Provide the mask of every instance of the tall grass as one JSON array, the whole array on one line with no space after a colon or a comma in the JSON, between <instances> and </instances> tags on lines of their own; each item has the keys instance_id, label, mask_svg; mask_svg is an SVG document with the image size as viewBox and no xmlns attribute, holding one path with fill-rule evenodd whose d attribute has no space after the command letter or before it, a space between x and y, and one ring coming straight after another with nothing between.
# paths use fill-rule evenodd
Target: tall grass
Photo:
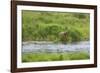
<instances>
[{"instance_id":1,"label":"tall grass","mask_svg":"<svg viewBox=\"0 0 100 73\"><path fill-rule=\"evenodd\" d=\"M63 13L59 12L51 12L35 11L31 11L23 10L22 13L22 25L23 23L22 27L23 25L22 30L22 35L23 39L21 40L26 41L44 41L42 40L47 41L54 41L61 42L61 37L59 35L60 32L65 32L67 31L68 33L67 40L64 41L67 42L79 41L84 40L89 40L89 14L87 13L67 13L61 12Z\"/></svg>"},{"instance_id":2,"label":"tall grass","mask_svg":"<svg viewBox=\"0 0 100 73\"><path fill-rule=\"evenodd\" d=\"M68 52L64 53L24 53L22 56L22 62L37 62L40 61L38 62L43 61L56 61L69 60L82 60L89 59L89 54L86 52Z\"/></svg>"}]
</instances>

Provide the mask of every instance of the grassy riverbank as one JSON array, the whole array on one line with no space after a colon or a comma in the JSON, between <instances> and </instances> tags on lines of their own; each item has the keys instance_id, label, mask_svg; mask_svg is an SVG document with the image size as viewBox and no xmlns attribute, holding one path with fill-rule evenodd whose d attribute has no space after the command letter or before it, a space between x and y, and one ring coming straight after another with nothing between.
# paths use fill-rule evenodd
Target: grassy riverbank
<instances>
[{"instance_id":1,"label":"grassy riverbank","mask_svg":"<svg viewBox=\"0 0 100 73\"><path fill-rule=\"evenodd\" d=\"M90 22L89 24L89 19L90 17L88 13L73 13L69 12L71 13L65 12L67 13L63 12L48 12L40 11L42 12L38 11L31 11L23 10L22 13L22 39L24 41L47 41L60 42L62 41L67 42L71 42L80 41L89 40L89 26ZM63 41L63 37L60 37L59 34L61 32L66 32L68 33L66 39L65 37Z\"/></svg>"},{"instance_id":2,"label":"grassy riverbank","mask_svg":"<svg viewBox=\"0 0 100 73\"><path fill-rule=\"evenodd\" d=\"M57 61L70 60L82 60L89 59L89 53L82 51L84 52L73 52L59 53L23 53L22 58L22 62L37 62L40 61L38 62L43 61Z\"/></svg>"}]
</instances>

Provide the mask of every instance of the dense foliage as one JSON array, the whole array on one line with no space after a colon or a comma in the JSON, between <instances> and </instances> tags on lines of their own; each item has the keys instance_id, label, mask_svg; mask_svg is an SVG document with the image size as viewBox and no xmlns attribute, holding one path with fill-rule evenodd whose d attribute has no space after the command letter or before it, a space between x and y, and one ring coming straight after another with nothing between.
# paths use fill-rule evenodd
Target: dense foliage
<instances>
[{"instance_id":1,"label":"dense foliage","mask_svg":"<svg viewBox=\"0 0 100 73\"><path fill-rule=\"evenodd\" d=\"M22 37L23 39L21 40L26 41L46 41L61 42L61 41L67 42L80 41L85 40L89 40L89 29L90 31L89 26L90 23L89 18L89 14L87 13L74 13L58 12L51 12L35 11L31 11L23 10L22 13L22 25L23 23L22 27L23 25L22 30ZM60 36L59 35L60 32L67 32L67 37L64 39L66 40L62 40L62 37Z\"/></svg>"}]
</instances>

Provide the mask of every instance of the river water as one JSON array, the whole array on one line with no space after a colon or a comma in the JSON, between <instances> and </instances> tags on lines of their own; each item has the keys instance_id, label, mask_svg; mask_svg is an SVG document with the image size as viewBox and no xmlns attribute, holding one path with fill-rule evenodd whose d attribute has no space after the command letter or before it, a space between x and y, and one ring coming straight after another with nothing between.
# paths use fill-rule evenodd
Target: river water
<instances>
[{"instance_id":1,"label":"river water","mask_svg":"<svg viewBox=\"0 0 100 73\"><path fill-rule=\"evenodd\" d=\"M36 53L41 52L66 52L79 51L85 51L90 52L90 42L88 41L83 41L74 43L66 44L62 44L60 43L56 44L58 43L46 42L34 42L36 43L32 42L23 42L22 47L22 51L23 53L28 52Z\"/></svg>"}]
</instances>

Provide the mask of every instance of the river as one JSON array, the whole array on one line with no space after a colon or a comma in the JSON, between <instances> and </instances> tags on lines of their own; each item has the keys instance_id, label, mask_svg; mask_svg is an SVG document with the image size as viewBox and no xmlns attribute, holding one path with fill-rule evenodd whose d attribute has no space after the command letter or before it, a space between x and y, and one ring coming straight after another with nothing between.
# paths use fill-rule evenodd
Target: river
<instances>
[{"instance_id":1,"label":"river","mask_svg":"<svg viewBox=\"0 0 100 73\"><path fill-rule=\"evenodd\" d=\"M85 51L90 52L90 42L88 41L83 41L74 43L66 44L57 43L59 44L56 43L48 42L43 41L45 42L36 42L32 41L30 42L23 42L22 47L22 51L23 53L28 52L36 53L41 52L66 52L79 51Z\"/></svg>"}]
</instances>

